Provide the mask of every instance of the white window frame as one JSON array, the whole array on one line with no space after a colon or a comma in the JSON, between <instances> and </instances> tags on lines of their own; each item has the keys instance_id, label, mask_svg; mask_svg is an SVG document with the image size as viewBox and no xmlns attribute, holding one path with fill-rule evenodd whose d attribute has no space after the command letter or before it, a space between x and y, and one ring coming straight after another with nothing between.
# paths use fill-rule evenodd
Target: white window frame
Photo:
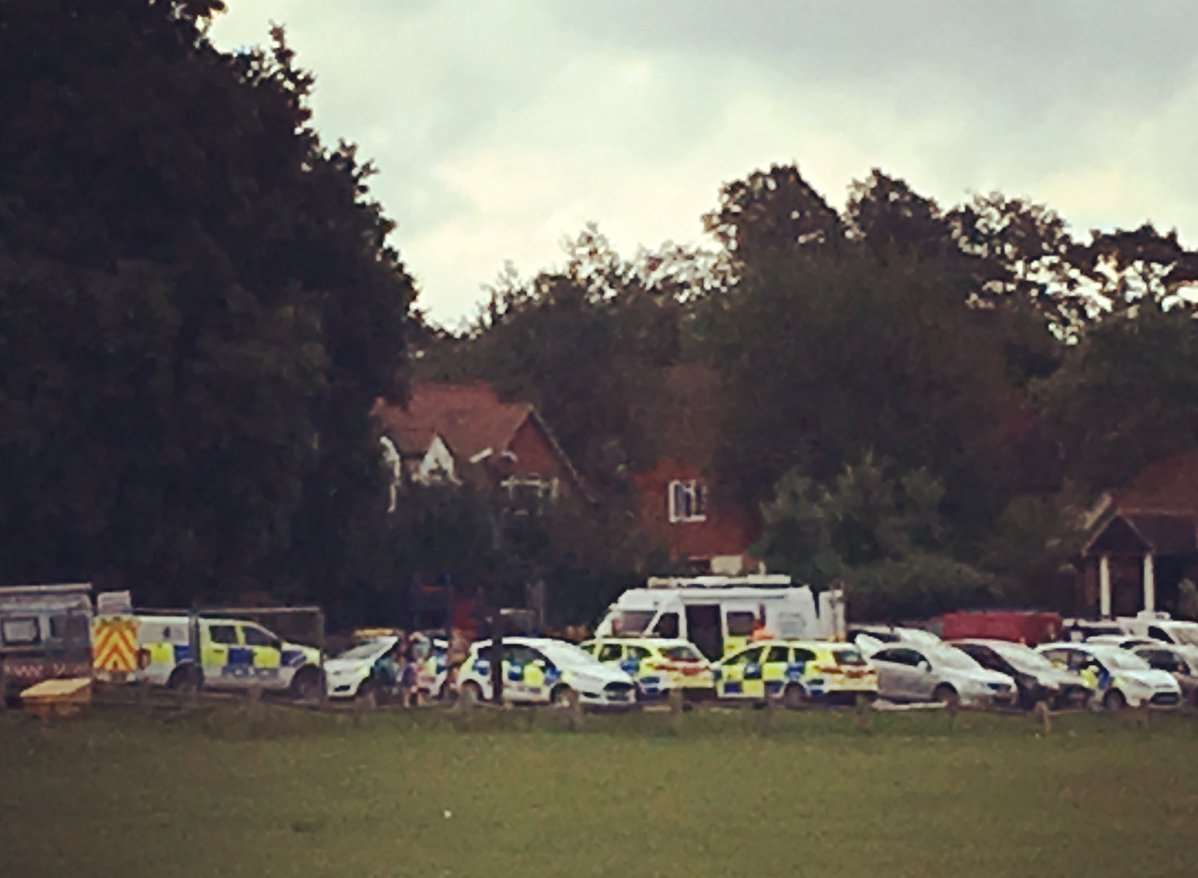
<instances>
[{"instance_id":1,"label":"white window frame","mask_svg":"<svg viewBox=\"0 0 1198 878\"><path fill-rule=\"evenodd\" d=\"M502 481L500 485L506 493L509 501L515 501L515 489L519 487L533 487L538 490L540 502L535 514L543 514L549 506L555 503L559 496L559 480L555 478L546 479L539 476L510 476ZM523 516L529 514L529 510L525 508L508 507L510 514Z\"/></svg>"},{"instance_id":2,"label":"white window frame","mask_svg":"<svg viewBox=\"0 0 1198 878\"><path fill-rule=\"evenodd\" d=\"M670 480L667 491L668 514L670 523L701 522L707 520L708 490L700 479L688 479L686 480Z\"/></svg>"}]
</instances>

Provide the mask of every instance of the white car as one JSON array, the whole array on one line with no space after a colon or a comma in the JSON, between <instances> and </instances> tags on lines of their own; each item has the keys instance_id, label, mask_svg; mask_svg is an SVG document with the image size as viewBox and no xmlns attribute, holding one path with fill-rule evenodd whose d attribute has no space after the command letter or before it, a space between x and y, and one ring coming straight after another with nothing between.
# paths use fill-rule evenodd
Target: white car
<instances>
[{"instance_id":1,"label":"white car","mask_svg":"<svg viewBox=\"0 0 1198 878\"><path fill-rule=\"evenodd\" d=\"M398 641L398 637L386 636L371 639L357 645L331 659L326 660L324 665L328 698L333 699L348 699L368 696L377 690L382 683L379 679L377 668L379 661L393 649Z\"/></svg>"},{"instance_id":2,"label":"white car","mask_svg":"<svg viewBox=\"0 0 1198 878\"><path fill-rule=\"evenodd\" d=\"M632 678L622 670L602 663L575 645L555 639L522 637L505 637L502 642L503 656L503 697L505 702L529 704L564 704L576 700L585 707L630 707L636 704L636 686ZM491 640L473 643L459 673L459 692L466 701L490 700L493 693L491 679Z\"/></svg>"},{"instance_id":3,"label":"white car","mask_svg":"<svg viewBox=\"0 0 1198 878\"><path fill-rule=\"evenodd\" d=\"M1115 645L1086 641L1053 643L1038 646L1037 651L1058 665L1079 674L1098 694L1103 706L1110 710L1119 710L1126 706L1138 707L1144 705L1160 707L1174 707L1181 703L1181 692L1177 682L1169 673L1153 669L1141 658Z\"/></svg>"},{"instance_id":4,"label":"white car","mask_svg":"<svg viewBox=\"0 0 1198 878\"><path fill-rule=\"evenodd\" d=\"M908 702L929 701L972 706L1013 705L1017 699L1017 688L1014 680L1008 675L986 669L970 656L958 649L941 644L931 645L900 641L886 646L869 656L869 661L877 669L879 696L890 701Z\"/></svg>"}]
</instances>

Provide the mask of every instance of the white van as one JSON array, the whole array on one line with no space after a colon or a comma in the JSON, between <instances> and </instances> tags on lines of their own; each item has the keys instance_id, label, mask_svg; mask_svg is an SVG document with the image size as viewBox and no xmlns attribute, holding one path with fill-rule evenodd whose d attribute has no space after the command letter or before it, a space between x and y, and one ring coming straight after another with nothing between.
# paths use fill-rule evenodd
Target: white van
<instances>
[{"instance_id":1,"label":"white van","mask_svg":"<svg viewBox=\"0 0 1198 878\"><path fill-rule=\"evenodd\" d=\"M1117 622L1124 633L1132 636L1162 641L1181 648L1188 655L1198 659L1198 622L1172 619L1168 613L1159 611L1141 611L1136 617L1120 617Z\"/></svg>"},{"instance_id":2,"label":"white van","mask_svg":"<svg viewBox=\"0 0 1198 878\"><path fill-rule=\"evenodd\" d=\"M644 636L687 639L711 660L718 660L746 646L756 631L776 639L844 639L844 593L838 590L822 592L818 601L808 586L794 586L787 575L761 575L734 577L706 576L683 578L650 578L646 587L626 590L612 606L595 631L595 637L627 637Z\"/></svg>"}]
</instances>

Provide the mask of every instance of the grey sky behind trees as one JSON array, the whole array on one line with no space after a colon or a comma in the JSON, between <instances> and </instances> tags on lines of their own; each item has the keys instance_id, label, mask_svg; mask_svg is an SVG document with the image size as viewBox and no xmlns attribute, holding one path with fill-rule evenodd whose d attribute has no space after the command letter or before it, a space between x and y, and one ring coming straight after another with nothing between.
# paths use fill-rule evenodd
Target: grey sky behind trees
<instances>
[{"instance_id":1,"label":"grey sky behind trees","mask_svg":"<svg viewBox=\"0 0 1198 878\"><path fill-rule=\"evenodd\" d=\"M1111 0L904 2L545 0L227 0L231 10L215 22L211 37L225 50L267 41L270 20L284 25L302 66L316 73L315 122L327 141L352 140L381 168L371 187L399 227L393 237L421 290L419 304L436 320L451 326L473 314L487 284L510 259L523 275L562 262L560 242L593 220L627 256L638 246L703 241L700 215L716 206L719 185L776 162L796 161L805 177L839 208L851 182L878 166L946 206L991 189L1045 203L1062 214L1081 238L1093 227L1135 227L1147 219L1198 244L1198 54L1192 45L1198 10L1194 3Z\"/></svg>"}]
</instances>

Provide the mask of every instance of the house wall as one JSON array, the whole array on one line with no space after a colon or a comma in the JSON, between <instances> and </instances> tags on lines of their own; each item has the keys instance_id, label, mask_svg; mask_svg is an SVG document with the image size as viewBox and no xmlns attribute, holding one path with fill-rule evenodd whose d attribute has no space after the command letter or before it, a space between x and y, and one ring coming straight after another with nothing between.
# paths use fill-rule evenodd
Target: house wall
<instances>
[{"instance_id":1,"label":"house wall","mask_svg":"<svg viewBox=\"0 0 1198 878\"><path fill-rule=\"evenodd\" d=\"M672 558L683 561L693 558L717 559L716 563L727 572L735 566L732 556L743 557L756 535L752 519L747 510L704 476L698 468L670 460L658 461L655 467L634 477L639 503L639 515L642 525L654 539L666 547ZM670 522L669 516L668 487L673 480L702 480L707 488L707 512L705 521Z\"/></svg>"},{"instance_id":2,"label":"house wall","mask_svg":"<svg viewBox=\"0 0 1198 878\"><path fill-rule=\"evenodd\" d=\"M434 435L427 451L421 459L413 477L418 481L426 483L440 479L447 479L451 481L456 481L455 465L453 456L444 442L439 436Z\"/></svg>"}]
</instances>

